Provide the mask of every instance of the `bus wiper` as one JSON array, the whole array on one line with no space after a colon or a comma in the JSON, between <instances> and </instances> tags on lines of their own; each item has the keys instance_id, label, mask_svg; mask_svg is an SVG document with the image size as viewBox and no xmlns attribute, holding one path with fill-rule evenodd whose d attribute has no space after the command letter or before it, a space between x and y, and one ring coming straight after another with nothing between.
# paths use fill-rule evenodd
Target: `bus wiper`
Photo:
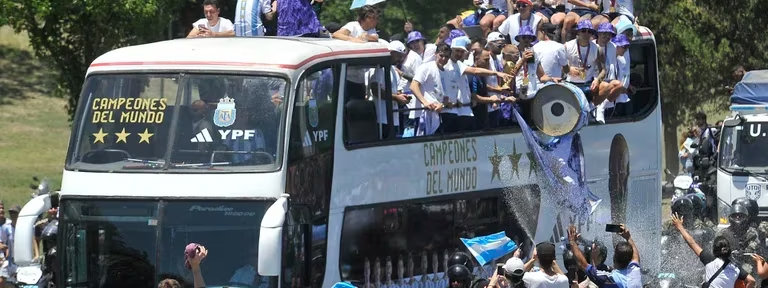
<instances>
[{"instance_id":1,"label":"bus wiper","mask_svg":"<svg viewBox=\"0 0 768 288\"><path fill-rule=\"evenodd\" d=\"M126 159L126 161L136 163L139 165L129 165L123 166L123 169L163 169L165 162L163 161L155 161L135 159ZM181 168L183 169L188 168L195 169L193 168L209 169L215 166L223 166L233 164L230 162L215 162L211 163L178 163L180 164L171 163L168 168L173 169Z\"/></svg>"},{"instance_id":2,"label":"bus wiper","mask_svg":"<svg viewBox=\"0 0 768 288\"><path fill-rule=\"evenodd\" d=\"M766 176L758 174L754 172L748 170L744 167L734 167L736 168L732 168L734 172L739 172L738 174L734 173L731 173L735 176L749 176L757 178L763 181L768 181L768 177L767 179ZM762 171L765 173L768 173L768 169Z\"/></svg>"}]
</instances>

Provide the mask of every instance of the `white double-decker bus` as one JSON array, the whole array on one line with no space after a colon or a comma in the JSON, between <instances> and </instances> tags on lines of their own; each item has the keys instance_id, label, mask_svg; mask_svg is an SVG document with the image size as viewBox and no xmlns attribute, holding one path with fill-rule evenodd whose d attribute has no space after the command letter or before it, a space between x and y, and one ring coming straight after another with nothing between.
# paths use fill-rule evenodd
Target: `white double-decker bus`
<instances>
[{"instance_id":1,"label":"white double-decker bus","mask_svg":"<svg viewBox=\"0 0 768 288\"><path fill-rule=\"evenodd\" d=\"M557 199L541 190L519 127L398 139L376 116L376 107L388 112L398 109L388 101L371 101L360 95L359 72L372 68L390 69L390 53L382 43L361 44L328 39L259 38L182 39L122 48L99 57L90 65L75 117L60 197L59 245L62 264L58 287L155 287L162 278L178 278L191 286L191 273L184 266L184 249L188 243L201 243L210 251L202 266L207 287L329 287L340 280L359 285L395 281L409 285L443 280L444 258L453 251L464 249L459 239L504 231L530 254L532 242L560 241L572 216L555 208ZM612 236L604 231L604 223L627 222L640 248L644 267L653 269L659 262L661 186L661 129L656 46L650 31L641 27L631 46L632 80L638 91L603 124L586 126L581 130L588 185L603 201L580 229L585 238L599 237L609 244ZM392 113L381 113L389 122L393 123Z\"/></svg>"}]
</instances>

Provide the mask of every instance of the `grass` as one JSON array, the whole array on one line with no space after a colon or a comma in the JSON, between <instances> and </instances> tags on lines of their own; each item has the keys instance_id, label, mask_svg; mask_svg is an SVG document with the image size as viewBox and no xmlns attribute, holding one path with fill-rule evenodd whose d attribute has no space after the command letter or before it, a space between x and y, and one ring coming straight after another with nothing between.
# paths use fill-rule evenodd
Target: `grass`
<instances>
[{"instance_id":1,"label":"grass","mask_svg":"<svg viewBox=\"0 0 768 288\"><path fill-rule=\"evenodd\" d=\"M67 100L51 97L55 85L54 74L48 66L34 57L25 34L17 34L7 27L0 27L0 132L0 196L0 200L4 201L6 206L15 205L23 205L30 199L32 176L51 179L51 189L59 188L70 130L65 107Z\"/></svg>"}]
</instances>

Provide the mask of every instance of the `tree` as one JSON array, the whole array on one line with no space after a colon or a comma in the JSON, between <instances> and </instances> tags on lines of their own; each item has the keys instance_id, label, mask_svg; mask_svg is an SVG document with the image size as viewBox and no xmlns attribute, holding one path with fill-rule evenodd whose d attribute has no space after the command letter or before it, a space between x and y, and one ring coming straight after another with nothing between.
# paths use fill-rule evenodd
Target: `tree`
<instances>
[{"instance_id":1,"label":"tree","mask_svg":"<svg viewBox=\"0 0 768 288\"><path fill-rule=\"evenodd\" d=\"M155 41L163 40L169 24L178 8L186 0L91 0L87 1L27 0L22 1L8 0L0 0L0 11L15 11L0 16L0 20L5 19L17 32L26 31L37 56L48 60L57 71L59 85L56 94L69 97L67 108L71 118L74 112L87 68L98 56L116 48Z\"/></svg>"},{"instance_id":2,"label":"tree","mask_svg":"<svg viewBox=\"0 0 768 288\"><path fill-rule=\"evenodd\" d=\"M729 100L722 87L732 82L731 75L733 67L738 64L748 64L757 65L768 60L766 48L768 41L756 36L762 33L761 28L751 23L764 23L766 17L752 9L768 9L768 5L758 0L748 0L731 3L711 0L685 0L681 1L651 0L644 6L641 24L653 30L658 46L659 67L662 101L662 119L664 126L665 149L666 155L677 155L678 149L676 128L703 106L725 108ZM679 163L675 157L668 156L666 160L667 167L674 172Z\"/></svg>"}]
</instances>

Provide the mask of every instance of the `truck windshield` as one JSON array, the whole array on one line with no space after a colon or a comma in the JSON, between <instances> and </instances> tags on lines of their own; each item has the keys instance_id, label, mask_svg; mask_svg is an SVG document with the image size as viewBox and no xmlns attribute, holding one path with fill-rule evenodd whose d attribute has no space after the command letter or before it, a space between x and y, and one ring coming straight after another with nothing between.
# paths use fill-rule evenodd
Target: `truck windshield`
<instances>
[{"instance_id":1,"label":"truck windshield","mask_svg":"<svg viewBox=\"0 0 768 288\"><path fill-rule=\"evenodd\" d=\"M284 109L282 103L286 82L281 78L269 76L249 76L208 74L110 74L89 76L82 93L68 160L68 168L101 171L151 170L218 171L259 170L273 170L277 168L281 121Z\"/></svg>"},{"instance_id":2,"label":"truck windshield","mask_svg":"<svg viewBox=\"0 0 768 288\"><path fill-rule=\"evenodd\" d=\"M768 172L768 154L764 153L766 147L768 147L768 122L746 122L742 126L728 127L724 127L719 149L719 166L726 171L733 172L733 170L747 169L751 170L750 172L764 173Z\"/></svg>"},{"instance_id":3,"label":"truck windshield","mask_svg":"<svg viewBox=\"0 0 768 288\"><path fill-rule=\"evenodd\" d=\"M185 267L185 247L190 243L198 243L208 249L208 255L201 264L201 270L207 287L276 287L276 277L261 277L256 272L259 231L261 221L270 202L266 201L191 201L174 200L168 201L145 200L63 200L60 247L64 247L63 287L157 287L159 282L169 278L178 280L185 287L193 287L192 272Z\"/></svg>"}]
</instances>

